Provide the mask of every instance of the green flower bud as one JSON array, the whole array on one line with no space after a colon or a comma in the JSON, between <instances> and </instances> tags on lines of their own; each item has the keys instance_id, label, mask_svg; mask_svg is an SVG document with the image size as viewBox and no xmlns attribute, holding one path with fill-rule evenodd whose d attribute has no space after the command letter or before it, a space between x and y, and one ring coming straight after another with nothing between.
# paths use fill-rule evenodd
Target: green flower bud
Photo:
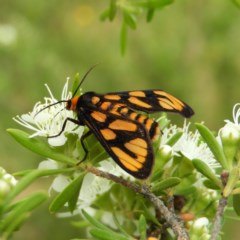
<instances>
[{"instance_id":1,"label":"green flower bud","mask_svg":"<svg viewBox=\"0 0 240 240\"><path fill-rule=\"evenodd\" d=\"M230 166L232 166L233 160L236 154L239 147L240 137L240 132L238 127L232 124L226 124L220 131L220 137L222 142L223 148L223 150L228 162L229 162Z\"/></svg>"}]
</instances>

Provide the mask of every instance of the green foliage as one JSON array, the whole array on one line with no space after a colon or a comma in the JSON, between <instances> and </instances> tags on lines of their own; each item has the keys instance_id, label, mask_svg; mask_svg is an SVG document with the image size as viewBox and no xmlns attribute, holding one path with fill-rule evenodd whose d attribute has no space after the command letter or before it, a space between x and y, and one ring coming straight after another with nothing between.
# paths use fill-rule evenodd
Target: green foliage
<instances>
[{"instance_id":1,"label":"green foliage","mask_svg":"<svg viewBox=\"0 0 240 240\"><path fill-rule=\"evenodd\" d=\"M240 215L239 202L240 189L239 184L239 139L235 142L231 142L231 136L226 141L222 138L220 143L211 130L202 124L195 124L202 138L200 142L206 143L211 152L220 165L217 170L206 164L202 158L192 159L178 152L178 155L173 155L171 151L167 152L163 149L157 149L155 166L152 175L146 183L153 193L159 196L170 209L177 213L191 213L196 217L207 217L211 223L216 211L216 203L222 196L233 199L233 208L237 215ZM68 140L65 146L59 147L53 147L48 144L46 139L41 137L29 138L29 134L17 129L8 129L9 134L24 147L41 156L55 160L58 164L56 169L26 170L17 174L21 180L8 193L0 194L0 227L1 239L9 239L17 229L18 230L33 211L49 198L46 193L36 192L32 194L25 193L26 189L41 177L62 175L68 179L69 183L52 201L50 205L50 211L56 213L65 207L71 214L76 209L81 208L78 202L87 172L87 165L97 166L108 157L94 136L85 140L90 153L86 165L76 166L84 152L77 135L70 133L66 134ZM88 236L98 239L145 239L156 230L165 231L162 222L166 220L161 218L148 200L128 189L112 183L110 188L97 196L90 206L95 212L91 215L82 210L82 215L86 220L80 220L75 225L90 229ZM26 66L27 72L33 71L25 76L29 81L27 87L32 90L28 93L35 95L36 91L32 84L39 81L31 81L39 76L32 64L32 59L39 59L36 65L39 72L44 72L40 79L45 79L45 59L47 59L50 70L55 69L61 75L66 74L62 72L63 62L67 62L71 66L74 59L79 65L79 60L75 52L79 42L75 37L77 44L70 44L66 52L52 40L45 44L43 39L32 39L31 43L30 52L25 52L27 46L22 46L23 51L18 53L20 58L14 53L19 49L15 46L0 51L4 56L10 54L9 65L4 61L3 66L10 66L11 80L20 74L23 66ZM223 14L221 23L216 23L213 15L212 24L202 22L202 29L211 34L206 34L213 43L213 50L208 52L203 47L205 41L195 42L192 34L194 48L189 44L191 55L186 54L187 62L175 57L185 55L178 48L176 43L171 43L173 54L180 66L176 71L172 71L173 65L169 60L171 56L163 51L166 47L160 38L154 39L154 35L149 37L155 40L143 44L151 47L153 43L157 41L157 49L162 49L160 62L158 53L155 59L151 56L151 61L156 63L155 68L164 75L167 70L179 77L186 63L187 72L191 70L189 64L195 52L207 52L209 58L219 61L218 71L211 73L215 76L220 76L220 80L229 76L234 76L233 66L237 66L236 62L230 62L232 51L228 48L226 58L219 56L221 47L219 41L229 48L229 44L225 44L225 29L229 20ZM147 22L151 22L157 11L172 3L172 0L152 0L130 1L110 0L109 6L101 15L102 20L118 21L119 14L121 18L120 43L122 53L126 52L129 30L137 30L140 17L144 14ZM24 18L17 12L20 30L28 28L29 32L22 31L24 36L35 36L35 30L31 28L32 20L43 17L40 10L44 5L39 2L40 8L33 7L33 11L19 5L19 10L25 12ZM207 239L208 229L196 229L193 224L189 230L192 239ZM170 137L165 144L172 148L179 142L184 133L183 131L178 131ZM3 92L3 99L6 98L6 108L17 105L19 96L7 97ZM48 45L53 44L64 56L62 60L52 51L48 56ZM206 70L206 66L199 65L197 69L204 69L195 72L201 77L210 74ZM44 49L44 57L38 53L37 57L32 53L32 49ZM106 215L111 215L114 227L103 221ZM211 37L213 25L223 35ZM139 56L146 58L150 51L143 49ZM183 203L168 204L173 199L182 199ZM15 69L11 61L15 59L21 64ZM39 21L40 35L42 35L42 29L47 27ZM79 80L78 74L72 89L75 90ZM198 59L205 63L206 58L204 54ZM168 231L164 232L170 239L174 238ZM238 0L231 0L236 6L240 5ZM24 38L20 35L20 44L24 44ZM175 87L182 86L182 82L178 81ZM4 72L1 72L1 78L7 78ZM166 125L169 123L168 119L162 118ZM66 43L69 36L63 33ZM64 57L71 54L71 61ZM210 100L206 105L211 109ZM171 27L167 25L167 30L172 31ZM54 32L49 29L48 36ZM228 71L222 72L222 66ZM9 99L13 100L12 105L9 104ZM24 19L30 19L29 23L24 21ZM192 82L192 71L189 76ZM16 85L17 93L21 92ZM51 24L55 26L55 18ZM163 130L165 124L160 123ZM85 48L82 42L80 48ZM89 46L89 39L85 40ZM206 64L212 67L207 60ZM207 86L201 85L204 90ZM165 66L159 70L160 65ZM198 31L195 35L199 37ZM3 91L5 86L1 85ZM82 55L87 56L86 52ZM185 63L181 65L181 61Z\"/></svg>"},{"instance_id":2,"label":"green foliage","mask_svg":"<svg viewBox=\"0 0 240 240\"><path fill-rule=\"evenodd\" d=\"M107 20L113 21L115 18L118 12L121 14L122 18L122 24L120 36L120 47L122 54L124 54L126 50L128 30L129 28L133 30L137 29L137 18L144 13L146 16L146 21L150 23L153 18L155 11L159 10L168 5L173 3L173 0L133 0L135 1L129 0L122 1L120 0L110 0L110 2L109 6L101 15L100 19L103 20Z\"/></svg>"}]
</instances>

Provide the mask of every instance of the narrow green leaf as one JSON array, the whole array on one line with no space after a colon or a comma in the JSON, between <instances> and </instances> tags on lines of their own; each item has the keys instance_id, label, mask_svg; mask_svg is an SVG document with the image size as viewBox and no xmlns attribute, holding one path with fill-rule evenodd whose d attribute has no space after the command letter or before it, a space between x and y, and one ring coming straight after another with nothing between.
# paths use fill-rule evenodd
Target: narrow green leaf
<instances>
[{"instance_id":1,"label":"narrow green leaf","mask_svg":"<svg viewBox=\"0 0 240 240\"><path fill-rule=\"evenodd\" d=\"M68 206L70 211L73 212L75 210L77 202L81 188L83 180L84 174L81 174L79 177L81 178L77 180L74 187L73 185L72 188L72 194L73 195L69 196L70 197L68 201Z\"/></svg>"},{"instance_id":2,"label":"narrow green leaf","mask_svg":"<svg viewBox=\"0 0 240 240\"><path fill-rule=\"evenodd\" d=\"M124 11L124 20L127 25L132 29L136 29L136 17L132 14L126 11Z\"/></svg>"},{"instance_id":3,"label":"narrow green leaf","mask_svg":"<svg viewBox=\"0 0 240 240\"><path fill-rule=\"evenodd\" d=\"M155 184L152 188L152 189L153 192L157 192L162 191L175 186L179 184L181 181L181 179L177 177L170 177L168 178L163 180Z\"/></svg>"},{"instance_id":4,"label":"narrow green leaf","mask_svg":"<svg viewBox=\"0 0 240 240\"><path fill-rule=\"evenodd\" d=\"M6 206L20 193L27 187L32 183L38 178L44 176L54 175L59 173L72 171L74 169L70 169L70 168L68 169L59 169L49 170L39 169L33 170L27 174L23 177L21 179L7 196L3 205Z\"/></svg>"},{"instance_id":5,"label":"narrow green leaf","mask_svg":"<svg viewBox=\"0 0 240 240\"><path fill-rule=\"evenodd\" d=\"M108 9L104 10L100 15L100 20L102 21L106 21L104 20L110 19L110 15L109 17L110 13L110 10Z\"/></svg>"},{"instance_id":6,"label":"narrow green leaf","mask_svg":"<svg viewBox=\"0 0 240 240\"><path fill-rule=\"evenodd\" d=\"M177 142L181 137L183 133L184 132L180 131L178 132L171 137L170 137L166 143L166 145L172 146L177 143Z\"/></svg>"},{"instance_id":7,"label":"narrow green leaf","mask_svg":"<svg viewBox=\"0 0 240 240\"><path fill-rule=\"evenodd\" d=\"M164 172L163 168L162 170L157 170L153 172L153 173L150 177L150 181L151 183L159 180L160 178L161 180L161 177Z\"/></svg>"},{"instance_id":8,"label":"narrow green leaf","mask_svg":"<svg viewBox=\"0 0 240 240\"><path fill-rule=\"evenodd\" d=\"M197 159L193 159L192 162L195 168L206 177L211 181L217 186L221 189L222 187L221 181L220 180L210 168L206 163L201 160Z\"/></svg>"},{"instance_id":9,"label":"narrow green leaf","mask_svg":"<svg viewBox=\"0 0 240 240\"><path fill-rule=\"evenodd\" d=\"M115 0L110 0L109 16L109 20L112 21L115 17L117 10L117 6L116 5L117 1Z\"/></svg>"},{"instance_id":10,"label":"narrow green leaf","mask_svg":"<svg viewBox=\"0 0 240 240\"><path fill-rule=\"evenodd\" d=\"M240 0L232 0L232 1L235 5L236 6L239 8L240 8Z\"/></svg>"},{"instance_id":11,"label":"narrow green leaf","mask_svg":"<svg viewBox=\"0 0 240 240\"><path fill-rule=\"evenodd\" d=\"M141 201L140 204L141 204L139 208L140 209L144 210L143 211L143 213L146 219L151 221L152 222L157 226L161 227L161 225L156 217L148 206L147 207L144 201Z\"/></svg>"},{"instance_id":12,"label":"narrow green leaf","mask_svg":"<svg viewBox=\"0 0 240 240\"><path fill-rule=\"evenodd\" d=\"M73 165L74 164L76 164L76 161L73 159L61 153L56 152L56 150L55 149L50 147L46 142L42 140L42 141L38 138L29 138L29 134L21 130L15 129L7 129L7 132L18 142L25 147L34 152L42 156L53 159L57 161Z\"/></svg>"},{"instance_id":13,"label":"narrow green leaf","mask_svg":"<svg viewBox=\"0 0 240 240\"><path fill-rule=\"evenodd\" d=\"M98 221L94 218L89 215L86 211L82 210L82 212L85 218L94 226L99 229L106 230L108 230L108 228L104 225Z\"/></svg>"},{"instance_id":14,"label":"narrow green leaf","mask_svg":"<svg viewBox=\"0 0 240 240\"><path fill-rule=\"evenodd\" d=\"M83 178L85 175L86 174L82 173L69 184L62 192L58 194L54 200L52 202L49 208L50 212L56 212L61 208L63 207L66 202L70 203L70 207L69 205L70 211L73 211L75 208L77 200L78 195L82 184Z\"/></svg>"},{"instance_id":15,"label":"narrow green leaf","mask_svg":"<svg viewBox=\"0 0 240 240\"><path fill-rule=\"evenodd\" d=\"M205 179L203 182L204 186L205 186L210 189L217 190L219 190L219 186L217 186L214 182L209 179Z\"/></svg>"},{"instance_id":16,"label":"narrow green leaf","mask_svg":"<svg viewBox=\"0 0 240 240\"><path fill-rule=\"evenodd\" d=\"M139 1L136 1L135 5L136 5L150 9L154 9L161 8L174 2L174 0L151 0L145 1L147 0L143 0Z\"/></svg>"},{"instance_id":17,"label":"narrow green leaf","mask_svg":"<svg viewBox=\"0 0 240 240\"><path fill-rule=\"evenodd\" d=\"M13 220L9 226L8 224L8 228L4 230L3 230L0 225L0 227L1 239L6 240L6 239L10 239L11 235L12 236L14 232L18 230L25 220L28 218L29 215L30 214L26 212L22 214L15 217L14 222Z\"/></svg>"},{"instance_id":18,"label":"narrow green leaf","mask_svg":"<svg viewBox=\"0 0 240 240\"><path fill-rule=\"evenodd\" d=\"M116 233L110 230L111 229L106 230L95 228L94 228L90 230L90 234L94 237L95 237L100 240L114 240L112 239L117 240L130 240L129 237L127 237L123 235Z\"/></svg>"},{"instance_id":19,"label":"narrow green leaf","mask_svg":"<svg viewBox=\"0 0 240 240\"><path fill-rule=\"evenodd\" d=\"M37 207L45 201L48 197L45 193L35 193L30 196L18 203L20 204L15 204L15 206L12 210L4 219L1 224L1 228L3 232L6 231L14 230L21 222L25 217L24 217L26 213L32 210Z\"/></svg>"},{"instance_id":20,"label":"narrow green leaf","mask_svg":"<svg viewBox=\"0 0 240 240\"><path fill-rule=\"evenodd\" d=\"M240 194L237 194L233 195L233 207L237 215L240 216Z\"/></svg>"},{"instance_id":21,"label":"narrow green leaf","mask_svg":"<svg viewBox=\"0 0 240 240\"><path fill-rule=\"evenodd\" d=\"M155 10L150 8L149 10L148 8L146 19L147 22L150 22L153 18L155 11Z\"/></svg>"},{"instance_id":22,"label":"narrow green leaf","mask_svg":"<svg viewBox=\"0 0 240 240\"><path fill-rule=\"evenodd\" d=\"M225 157L223 150L217 141L215 137L211 131L205 126L202 124L197 123L195 124L199 132L204 140L207 144L210 149L218 162L221 164L224 169L229 170L229 165Z\"/></svg>"},{"instance_id":23,"label":"narrow green leaf","mask_svg":"<svg viewBox=\"0 0 240 240\"><path fill-rule=\"evenodd\" d=\"M146 238L147 229L147 225L146 220L143 214L141 214L139 219L138 224L140 236L140 240L145 240Z\"/></svg>"},{"instance_id":24,"label":"narrow green leaf","mask_svg":"<svg viewBox=\"0 0 240 240\"><path fill-rule=\"evenodd\" d=\"M72 94L75 92L80 82L80 77L79 73L77 73L74 78L74 81L72 87L72 91L71 89ZM79 88L75 95L76 96L80 95L80 90Z\"/></svg>"}]
</instances>

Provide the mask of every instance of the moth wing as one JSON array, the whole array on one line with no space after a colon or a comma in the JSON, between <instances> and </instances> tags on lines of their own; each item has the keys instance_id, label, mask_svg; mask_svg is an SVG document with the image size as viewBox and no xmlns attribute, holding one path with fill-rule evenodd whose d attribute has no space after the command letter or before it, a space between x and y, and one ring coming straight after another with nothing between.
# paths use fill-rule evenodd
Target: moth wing
<instances>
[{"instance_id":1,"label":"moth wing","mask_svg":"<svg viewBox=\"0 0 240 240\"><path fill-rule=\"evenodd\" d=\"M148 113L165 111L163 112L174 112L178 113L187 118L191 117L195 113L191 107L181 100L166 92L162 90L157 89L155 90L147 90L119 92L114 92L103 95L102 96L105 100L114 101L125 104L131 108L135 110L143 111Z\"/></svg>"},{"instance_id":2,"label":"moth wing","mask_svg":"<svg viewBox=\"0 0 240 240\"><path fill-rule=\"evenodd\" d=\"M99 111L99 109L84 109L84 115L85 123L100 142L104 148L117 164L127 172L133 176L140 179L144 179L148 177L151 172L154 160L154 155L151 140L147 131L144 125L126 116L121 116L112 114L108 112Z\"/></svg>"}]
</instances>

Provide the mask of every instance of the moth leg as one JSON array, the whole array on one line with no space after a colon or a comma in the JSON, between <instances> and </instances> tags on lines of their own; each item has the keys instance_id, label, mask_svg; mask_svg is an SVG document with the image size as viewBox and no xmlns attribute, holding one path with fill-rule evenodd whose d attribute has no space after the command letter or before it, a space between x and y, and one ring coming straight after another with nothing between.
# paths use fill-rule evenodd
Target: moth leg
<instances>
[{"instance_id":1,"label":"moth leg","mask_svg":"<svg viewBox=\"0 0 240 240\"><path fill-rule=\"evenodd\" d=\"M54 138L60 136L62 134L66 127L67 122L69 121L74 123L78 125L81 125L79 121L75 119L70 118L66 118L64 122L61 130L58 134L46 137L49 138Z\"/></svg>"},{"instance_id":2,"label":"moth leg","mask_svg":"<svg viewBox=\"0 0 240 240\"><path fill-rule=\"evenodd\" d=\"M85 154L82 160L77 163L77 165L78 165L84 161L85 160L86 160L88 153L89 152L87 148L84 143L84 141L87 137L91 135L92 133L93 132L89 131L87 132L83 135L82 135L80 139L81 143L82 146L85 153Z\"/></svg>"}]
</instances>

